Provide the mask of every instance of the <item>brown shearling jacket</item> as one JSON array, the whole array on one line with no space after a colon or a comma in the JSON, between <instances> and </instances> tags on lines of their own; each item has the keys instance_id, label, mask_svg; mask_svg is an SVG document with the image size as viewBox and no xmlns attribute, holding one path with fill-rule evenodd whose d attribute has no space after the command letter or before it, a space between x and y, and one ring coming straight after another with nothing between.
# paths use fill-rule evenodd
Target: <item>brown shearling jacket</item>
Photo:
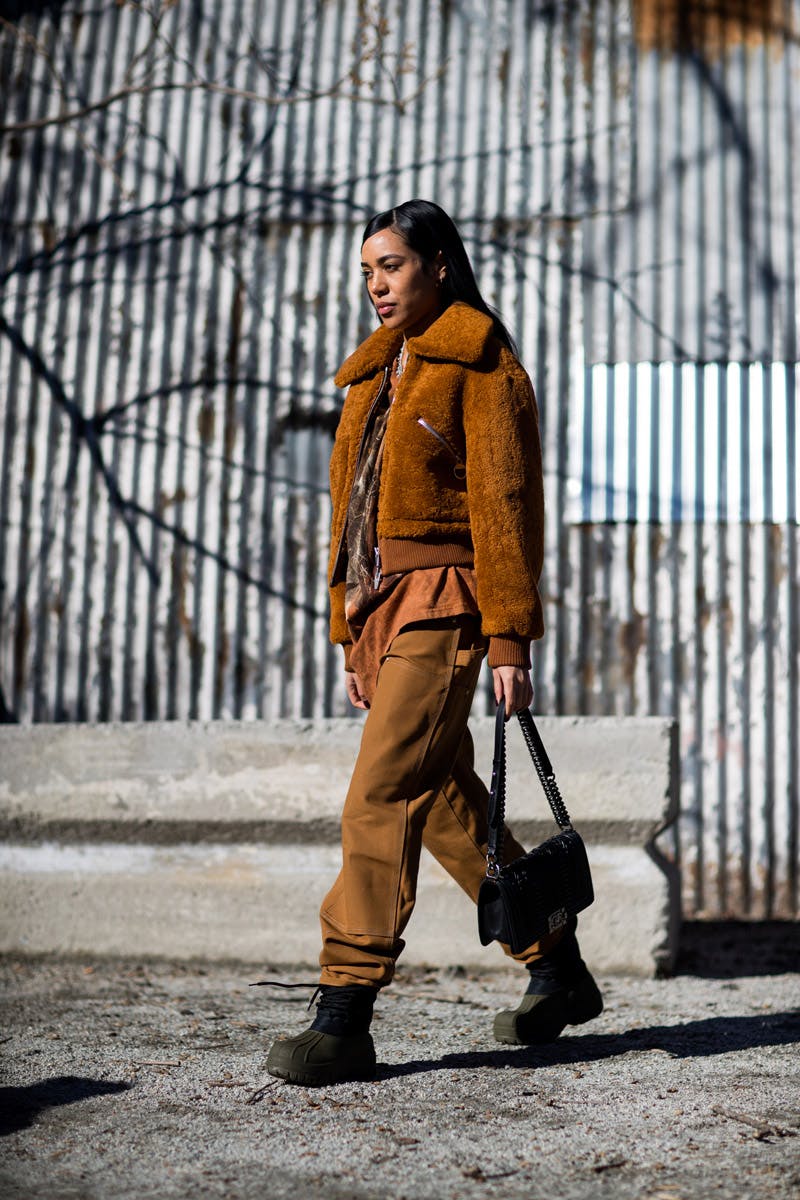
<instances>
[{"instance_id":1,"label":"brown shearling jacket","mask_svg":"<svg viewBox=\"0 0 800 1200\"><path fill-rule=\"evenodd\" d=\"M494 336L492 319L462 302L451 304L421 335L409 339L407 362L392 405L385 434L377 517L378 546L383 574L425 567L474 564L483 632L495 642L519 642L542 636L544 625L538 582L543 560L543 483L537 407L530 379L513 354ZM402 343L402 334L381 326L346 360L335 377L336 386L348 388L330 463L332 518L329 581L331 596L331 642L345 643L351 640L344 614L346 562L345 527L349 499L368 416Z\"/></svg>"}]
</instances>

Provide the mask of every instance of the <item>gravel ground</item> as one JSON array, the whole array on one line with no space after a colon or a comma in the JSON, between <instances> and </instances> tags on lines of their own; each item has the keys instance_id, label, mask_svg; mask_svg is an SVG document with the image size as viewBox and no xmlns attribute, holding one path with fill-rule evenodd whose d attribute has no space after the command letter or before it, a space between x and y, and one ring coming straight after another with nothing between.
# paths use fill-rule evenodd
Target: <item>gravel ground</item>
<instances>
[{"instance_id":1,"label":"gravel ground","mask_svg":"<svg viewBox=\"0 0 800 1200\"><path fill-rule=\"evenodd\" d=\"M535 1200L617 1197L662 1200L800 1197L799 975L788 972L757 976L723 970L662 980L601 979L607 1011L589 1026L568 1031L550 1048L520 1049L498 1046L491 1037L492 1013L518 998L521 973L505 970L486 975L404 971L379 1000L373 1028L380 1065L377 1082L309 1090L274 1081L265 1072L265 1053L274 1035L307 1027L307 993L248 988L252 967L7 961L0 963L3 1018L3 1128L0 1188L4 1197L261 1197L342 1200L383 1196L419 1200L497 1196ZM295 969L283 979L314 978Z\"/></svg>"}]
</instances>

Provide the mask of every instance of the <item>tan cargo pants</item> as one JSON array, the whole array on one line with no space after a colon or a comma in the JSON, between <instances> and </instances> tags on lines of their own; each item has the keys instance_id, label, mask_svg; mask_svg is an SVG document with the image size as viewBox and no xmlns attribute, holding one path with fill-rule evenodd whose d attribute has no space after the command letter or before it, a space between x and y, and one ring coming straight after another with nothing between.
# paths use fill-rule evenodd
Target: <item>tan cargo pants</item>
<instances>
[{"instance_id":1,"label":"tan cargo pants","mask_svg":"<svg viewBox=\"0 0 800 1200\"><path fill-rule=\"evenodd\" d=\"M473 745L466 723L486 646L475 618L459 616L407 627L395 637L380 668L342 816L342 870L321 906L322 950L320 957L322 984L360 984L382 987L391 982L396 961L405 945L402 935L414 907L421 845L427 848L474 901L485 872L488 791L474 769ZM523 963L532 962L558 943L560 931L512 957ZM503 857L509 862L525 851L506 828Z\"/></svg>"}]
</instances>

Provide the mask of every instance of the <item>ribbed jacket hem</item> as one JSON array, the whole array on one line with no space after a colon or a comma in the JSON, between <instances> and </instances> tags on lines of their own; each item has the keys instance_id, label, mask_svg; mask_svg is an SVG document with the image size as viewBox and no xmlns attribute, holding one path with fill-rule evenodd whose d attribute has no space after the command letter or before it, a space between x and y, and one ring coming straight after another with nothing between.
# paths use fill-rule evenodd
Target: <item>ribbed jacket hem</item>
<instances>
[{"instance_id":1,"label":"ribbed jacket hem","mask_svg":"<svg viewBox=\"0 0 800 1200\"><path fill-rule=\"evenodd\" d=\"M531 664L528 641L507 637L491 637L489 641L488 662L489 667L504 666L518 666L528 670ZM346 642L342 644L344 652L345 671L353 671L351 660L353 649L353 642Z\"/></svg>"},{"instance_id":2,"label":"ribbed jacket hem","mask_svg":"<svg viewBox=\"0 0 800 1200\"><path fill-rule=\"evenodd\" d=\"M379 540L379 547L382 571L384 575L407 572L413 570L449 566L474 566L474 552L472 546L457 542L438 542L418 541L410 539L392 538Z\"/></svg>"}]
</instances>

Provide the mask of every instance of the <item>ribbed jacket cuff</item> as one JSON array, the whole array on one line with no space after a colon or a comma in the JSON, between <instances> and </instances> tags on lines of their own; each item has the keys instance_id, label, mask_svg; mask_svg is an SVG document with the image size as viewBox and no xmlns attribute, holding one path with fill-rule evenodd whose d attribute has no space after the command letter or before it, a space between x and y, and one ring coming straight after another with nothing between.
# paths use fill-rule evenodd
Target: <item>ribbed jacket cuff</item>
<instances>
[{"instance_id":1,"label":"ribbed jacket cuff","mask_svg":"<svg viewBox=\"0 0 800 1200\"><path fill-rule=\"evenodd\" d=\"M491 636L489 640L488 663L490 668L502 666L513 666L529 669L531 665L530 650L530 641L526 639L518 639L513 637Z\"/></svg>"}]
</instances>

